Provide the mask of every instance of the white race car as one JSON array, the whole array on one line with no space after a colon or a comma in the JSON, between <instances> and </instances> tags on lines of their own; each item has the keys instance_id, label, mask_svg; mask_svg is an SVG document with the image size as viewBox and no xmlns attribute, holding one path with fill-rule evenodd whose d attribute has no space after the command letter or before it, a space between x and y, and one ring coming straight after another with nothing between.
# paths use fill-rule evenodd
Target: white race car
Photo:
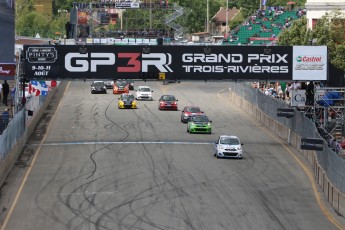
<instances>
[{"instance_id":1,"label":"white race car","mask_svg":"<svg viewBox=\"0 0 345 230\"><path fill-rule=\"evenodd\" d=\"M153 92L150 88L149 86L138 86L138 87L135 91L135 96L137 100L151 100L152 102L153 98L152 93Z\"/></svg>"},{"instance_id":2,"label":"white race car","mask_svg":"<svg viewBox=\"0 0 345 230\"><path fill-rule=\"evenodd\" d=\"M243 151L242 146L243 145L237 136L235 136L221 135L215 143L215 149L214 156L218 158L233 158L242 159L243 155Z\"/></svg>"}]
</instances>

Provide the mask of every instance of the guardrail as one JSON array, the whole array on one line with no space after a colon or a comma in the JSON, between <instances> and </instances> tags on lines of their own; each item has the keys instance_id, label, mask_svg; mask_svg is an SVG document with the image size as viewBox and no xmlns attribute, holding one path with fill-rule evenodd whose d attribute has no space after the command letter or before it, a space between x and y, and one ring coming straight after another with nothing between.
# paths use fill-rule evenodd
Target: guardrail
<instances>
[{"instance_id":1,"label":"guardrail","mask_svg":"<svg viewBox=\"0 0 345 230\"><path fill-rule=\"evenodd\" d=\"M15 164L18 157L22 151L29 137L30 137L38 123L43 113L46 109L55 93L58 88L54 88L47 96L40 96L35 99L32 98L32 101L28 104L26 108L19 111L10 122L5 130L0 137L0 186L4 183L7 176L10 171ZM27 113L27 108L34 109L34 116L28 118Z\"/></svg>"},{"instance_id":2,"label":"guardrail","mask_svg":"<svg viewBox=\"0 0 345 230\"><path fill-rule=\"evenodd\" d=\"M229 93L228 98L235 104L272 132L293 146L306 159L314 173L315 179L324 193L327 199L338 214L345 215L345 159L341 157L331 149L324 142L323 151L300 150L301 138L305 137L314 138L321 138L313 122L309 119L301 112L295 111L294 117L289 119L277 117L276 113L277 109L285 105L280 101L272 97L267 96L257 89L253 88L247 84L243 83L230 83Z\"/></svg>"}]
</instances>

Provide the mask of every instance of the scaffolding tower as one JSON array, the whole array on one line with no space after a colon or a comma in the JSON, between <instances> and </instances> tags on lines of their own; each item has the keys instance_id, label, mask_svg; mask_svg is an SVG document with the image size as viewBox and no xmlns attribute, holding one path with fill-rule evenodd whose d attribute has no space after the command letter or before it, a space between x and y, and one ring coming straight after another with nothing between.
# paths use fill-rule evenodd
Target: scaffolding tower
<instances>
[{"instance_id":1,"label":"scaffolding tower","mask_svg":"<svg viewBox=\"0 0 345 230\"><path fill-rule=\"evenodd\" d=\"M345 87L340 88L326 87L322 87L314 89L314 105L310 106L307 114L312 115L313 120L320 133L324 139L329 140L335 140L339 142L343 141L345 136L345 131L344 127L345 123Z\"/></svg>"}]
</instances>

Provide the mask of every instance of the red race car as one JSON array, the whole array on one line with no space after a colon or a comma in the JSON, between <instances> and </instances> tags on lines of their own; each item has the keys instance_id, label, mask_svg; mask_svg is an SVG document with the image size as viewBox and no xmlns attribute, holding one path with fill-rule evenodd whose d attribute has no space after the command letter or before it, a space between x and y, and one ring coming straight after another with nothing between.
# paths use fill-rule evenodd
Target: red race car
<instances>
[{"instance_id":1,"label":"red race car","mask_svg":"<svg viewBox=\"0 0 345 230\"><path fill-rule=\"evenodd\" d=\"M116 81L113 86L113 94L116 94L129 93L129 86L127 82L125 81Z\"/></svg>"},{"instance_id":2,"label":"red race car","mask_svg":"<svg viewBox=\"0 0 345 230\"><path fill-rule=\"evenodd\" d=\"M186 123L189 121L191 116L194 115L202 115L204 113L199 107L195 106L185 106L183 110L181 116L181 122Z\"/></svg>"},{"instance_id":3,"label":"red race car","mask_svg":"<svg viewBox=\"0 0 345 230\"><path fill-rule=\"evenodd\" d=\"M161 110L168 110L166 109L173 110L178 110L178 106L177 102L178 100L172 95L162 95L159 100L158 109Z\"/></svg>"}]
</instances>

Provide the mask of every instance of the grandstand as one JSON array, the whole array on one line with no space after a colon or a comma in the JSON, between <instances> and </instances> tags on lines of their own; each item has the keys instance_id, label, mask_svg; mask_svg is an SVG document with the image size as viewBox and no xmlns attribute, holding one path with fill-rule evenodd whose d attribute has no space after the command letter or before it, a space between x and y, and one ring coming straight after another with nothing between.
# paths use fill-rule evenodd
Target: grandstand
<instances>
[{"instance_id":1,"label":"grandstand","mask_svg":"<svg viewBox=\"0 0 345 230\"><path fill-rule=\"evenodd\" d=\"M296 11L288 11L281 7L270 7L266 10L258 10L255 15L251 16L240 25L233 30L231 30L228 36L226 36L223 42L224 45L261 45L274 44L278 36L284 29L289 28L294 20L299 18L306 14L305 10L300 9Z\"/></svg>"}]
</instances>

